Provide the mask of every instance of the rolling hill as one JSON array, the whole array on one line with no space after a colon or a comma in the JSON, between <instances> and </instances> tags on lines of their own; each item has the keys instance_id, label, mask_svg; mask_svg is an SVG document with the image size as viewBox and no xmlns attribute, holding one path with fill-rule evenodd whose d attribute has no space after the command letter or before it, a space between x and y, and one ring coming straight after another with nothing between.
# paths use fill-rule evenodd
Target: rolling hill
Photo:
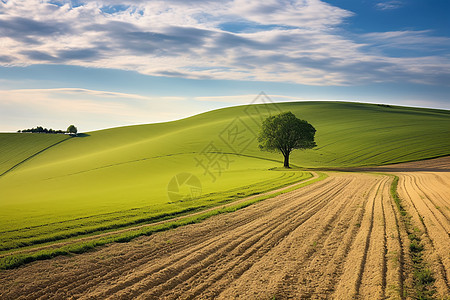
<instances>
[{"instance_id":1,"label":"rolling hill","mask_svg":"<svg viewBox=\"0 0 450 300\"><path fill-rule=\"evenodd\" d=\"M0 176L4 173L8 172L22 162L30 159L39 153L46 150L50 147L56 145L69 138L67 135L55 134L16 134L0 133Z\"/></svg>"},{"instance_id":2,"label":"rolling hill","mask_svg":"<svg viewBox=\"0 0 450 300\"><path fill-rule=\"evenodd\" d=\"M53 135L27 134L0 134L0 167L3 172L22 161L19 165L0 177L0 250L7 250L129 225L150 220L164 214L172 214L214 205L284 185L309 176L309 172L278 170L282 163L281 154L262 152L257 147L256 135L261 121L270 114L288 110L314 125L317 130L316 139L318 147L313 150L293 152L290 163L298 167L323 168L366 166L403 162L450 155L450 111L366 104L335 102L299 102L273 105L242 106L216 110L173 122L123 127L91 132L75 138ZM201 187L202 191L190 198L178 198ZM184 181L188 190L176 192ZM189 181L190 174L194 175L199 181ZM168 190L174 193L168 198Z\"/></svg>"}]
</instances>

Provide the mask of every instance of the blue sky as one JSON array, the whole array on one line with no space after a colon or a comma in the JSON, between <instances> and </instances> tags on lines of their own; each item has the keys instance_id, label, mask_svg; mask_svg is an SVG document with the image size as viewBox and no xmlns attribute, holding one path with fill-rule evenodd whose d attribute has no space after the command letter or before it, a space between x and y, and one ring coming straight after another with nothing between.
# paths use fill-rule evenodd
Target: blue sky
<instances>
[{"instance_id":1,"label":"blue sky","mask_svg":"<svg viewBox=\"0 0 450 300\"><path fill-rule=\"evenodd\" d=\"M450 109L450 0L269 0L265 1L247 0L140 1L120 0L83 1L55 0L0 0L0 131L13 131L38 125L63 129L73 122L82 132L116 126L173 120L216 108L250 103L262 90L275 101L318 100L340 100L381 103Z\"/></svg>"}]
</instances>

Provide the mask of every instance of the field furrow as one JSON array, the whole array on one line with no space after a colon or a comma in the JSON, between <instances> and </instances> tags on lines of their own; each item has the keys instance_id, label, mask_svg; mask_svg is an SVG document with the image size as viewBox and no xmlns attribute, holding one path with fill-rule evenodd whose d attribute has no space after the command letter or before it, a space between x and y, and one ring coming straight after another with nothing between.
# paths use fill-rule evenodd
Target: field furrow
<instances>
[{"instance_id":1,"label":"field furrow","mask_svg":"<svg viewBox=\"0 0 450 300\"><path fill-rule=\"evenodd\" d=\"M344 271L334 294L336 297L347 298L353 298L358 295L367 258L372 229L373 229L374 207L375 198L378 194L380 187L380 183L377 183L376 187L370 191L370 193L366 196L367 200L365 204L365 213L361 222L359 225L360 229L356 237L349 254L349 259L345 262Z\"/></svg>"},{"instance_id":2,"label":"field furrow","mask_svg":"<svg viewBox=\"0 0 450 300\"><path fill-rule=\"evenodd\" d=\"M365 261L363 265L363 270L361 270L361 282L358 288L358 293L362 299L380 299L384 298L386 284L385 280L386 276L386 232L384 215L383 202L389 201L389 195L387 191L389 190L389 180L384 180L379 186L376 194L374 198L373 213L371 227L369 231L370 240L366 245L366 252Z\"/></svg>"},{"instance_id":3,"label":"field furrow","mask_svg":"<svg viewBox=\"0 0 450 300\"><path fill-rule=\"evenodd\" d=\"M228 231L219 236L212 237L212 241L208 240L205 244L201 245L201 250L188 250L181 253L181 258L171 256L167 258L167 262L161 261L157 263L156 268L147 268L137 282L132 285L128 282L122 283L129 286L126 290L132 290L130 295L138 295L140 290L147 290L151 287L156 286L152 292L152 296L157 297L165 290L171 290L175 282L184 282L192 278L202 269L208 267L212 264L216 265L217 261L222 257L225 257L227 261L232 257L235 251L240 257L250 247L253 252L257 251L258 247L265 246L265 243L270 243L266 248L271 249L270 244L284 236L297 222L301 222L322 208L329 197L335 193L335 189L323 192L319 190L315 197L315 201L305 202L306 206L302 205L297 206L287 205L295 198L291 196L287 198L284 205L271 211L268 216L258 219L252 222ZM347 183L343 182L333 187L340 189ZM287 221L291 223L289 227L285 228ZM192 265L192 261L201 263ZM172 279L173 274L178 275ZM137 292L133 290L139 288ZM185 256L186 252L190 255Z\"/></svg>"},{"instance_id":4,"label":"field furrow","mask_svg":"<svg viewBox=\"0 0 450 300\"><path fill-rule=\"evenodd\" d=\"M450 261L449 249L450 245L450 220L447 215L443 212L449 205L449 198L442 195L450 195L450 186L441 183L446 182L450 182L450 174L447 172L439 172L432 174L425 172L419 172L415 173L400 173L399 195L406 202L410 209L415 225L422 230L426 253L425 259L427 264L433 271L436 282L435 283L437 291L440 296L449 295ZM428 185L439 185L440 189L433 189L434 193L430 191Z\"/></svg>"}]
</instances>

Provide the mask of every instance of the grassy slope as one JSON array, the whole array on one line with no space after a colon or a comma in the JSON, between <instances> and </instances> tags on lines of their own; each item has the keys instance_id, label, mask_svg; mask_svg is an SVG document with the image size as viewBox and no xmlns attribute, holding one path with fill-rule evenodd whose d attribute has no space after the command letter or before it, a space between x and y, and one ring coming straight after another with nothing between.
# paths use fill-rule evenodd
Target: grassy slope
<instances>
[{"instance_id":1,"label":"grassy slope","mask_svg":"<svg viewBox=\"0 0 450 300\"><path fill-rule=\"evenodd\" d=\"M279 154L259 152L254 135L247 130L258 131L257 119L265 116L263 106L229 108L210 112L174 122L118 128L92 132L88 136L70 139L47 150L0 178L0 231L4 231L56 222L66 222L46 226L48 230L54 231L62 224L67 227L92 226L100 222L111 222L132 217L130 209L136 208L143 214L180 210L193 205L194 201L172 203L167 197L167 183L178 173L191 172L201 180L204 194L215 193L202 199L206 204L210 200L219 201L222 193L246 185L256 185L264 181L286 183L293 178L280 177L285 173L267 170L280 165L275 160L282 161ZM382 164L421 159L450 154L450 112L434 110L380 106L363 104L323 102L281 103L278 108L292 111L299 117L307 120L316 127L318 148L314 150L293 152L292 163L309 167L335 167ZM226 157L231 160L228 167L222 162L222 173L214 172L215 180L197 165L195 158L206 159L201 153L211 142L218 150L229 153L234 152L220 137L226 138L236 129L247 129L242 140L235 141L234 146L250 138L251 144L244 150ZM1 161L15 159L12 151L2 154ZM37 139L29 135L8 134L11 138ZM36 141L29 140L22 144L38 145ZM234 127L229 124L244 124L249 127ZM73 219L90 216L97 217L78 220ZM257 192L249 187L247 193ZM114 218L105 217L113 212ZM263 189L265 184L259 184L259 189Z\"/></svg>"},{"instance_id":2,"label":"grassy slope","mask_svg":"<svg viewBox=\"0 0 450 300\"><path fill-rule=\"evenodd\" d=\"M33 155L64 140L70 138L70 136L58 134L16 134L0 133L0 174L1 174Z\"/></svg>"}]
</instances>

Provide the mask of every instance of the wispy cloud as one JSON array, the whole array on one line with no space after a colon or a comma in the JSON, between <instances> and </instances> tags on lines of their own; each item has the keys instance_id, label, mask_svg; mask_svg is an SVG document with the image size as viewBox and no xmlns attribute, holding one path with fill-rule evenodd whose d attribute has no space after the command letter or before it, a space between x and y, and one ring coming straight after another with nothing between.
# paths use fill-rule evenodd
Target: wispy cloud
<instances>
[{"instance_id":1,"label":"wispy cloud","mask_svg":"<svg viewBox=\"0 0 450 300\"><path fill-rule=\"evenodd\" d=\"M376 8L377 8L381 10L392 10L397 9L403 6L404 4L402 1L394 0L390 1L384 1L376 3Z\"/></svg>"},{"instance_id":2,"label":"wispy cloud","mask_svg":"<svg viewBox=\"0 0 450 300\"><path fill-rule=\"evenodd\" d=\"M442 50L447 50L450 46L450 38L446 37L438 37L432 35L432 31L428 30L415 31L411 30L407 30L403 31L376 32L364 34L360 37L368 39L373 47L379 44L383 44L387 47L395 48L422 49L428 51L432 51L433 49Z\"/></svg>"},{"instance_id":3,"label":"wispy cloud","mask_svg":"<svg viewBox=\"0 0 450 300\"><path fill-rule=\"evenodd\" d=\"M246 95L220 96L212 96L198 97L194 97L194 100L198 101L217 102L231 104L236 104L240 105L243 104L260 104L265 102L254 102L259 98L254 95L248 94ZM267 95L272 101L277 102L286 102L290 101L303 100L302 98L298 97L289 96L283 95Z\"/></svg>"},{"instance_id":4,"label":"wispy cloud","mask_svg":"<svg viewBox=\"0 0 450 300\"><path fill-rule=\"evenodd\" d=\"M206 78L290 82L312 85L343 85L396 80L435 82L436 78L448 78L450 67L448 57L435 53L419 53L410 60L398 59L387 51L369 51L381 47L385 49L399 46L398 37L388 38L384 33L362 36L346 36L344 31L338 29L353 13L319 0L270 0L266 1L248 0L225 0L220 2L208 0L183 1L179 0L159 1L98 0L94 1L5 0L0 2L0 8L3 12L0 16L0 42L3 50L0 59L0 65L6 66L48 63L134 70L144 74L202 79ZM229 30L223 24L247 24L251 24L251 30ZM415 37L432 39L436 45L447 42L431 36L431 32L422 32ZM378 2L380 10L400 5L399 1ZM417 47L410 43L402 42L402 48Z\"/></svg>"},{"instance_id":5,"label":"wispy cloud","mask_svg":"<svg viewBox=\"0 0 450 300\"><path fill-rule=\"evenodd\" d=\"M7 94L28 94L32 95L37 93L38 94L56 94L77 95L98 96L112 98L131 99L148 100L152 98L136 94L121 93L117 92L103 91L93 90L78 88L53 88L51 89L24 89L4 90L0 90L0 93ZM162 97L165 99L166 97Z\"/></svg>"}]
</instances>

